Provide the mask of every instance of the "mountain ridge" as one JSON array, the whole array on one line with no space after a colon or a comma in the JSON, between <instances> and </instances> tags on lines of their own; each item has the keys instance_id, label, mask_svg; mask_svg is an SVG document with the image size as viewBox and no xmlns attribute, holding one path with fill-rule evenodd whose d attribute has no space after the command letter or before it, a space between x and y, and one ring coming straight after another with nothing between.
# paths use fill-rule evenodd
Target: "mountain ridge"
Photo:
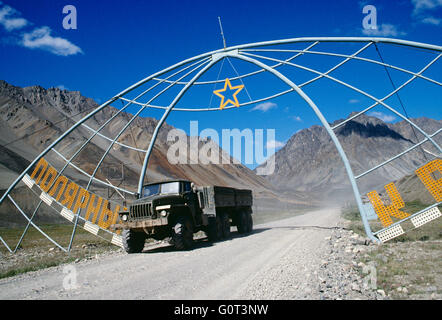
<instances>
[{"instance_id":1,"label":"mountain ridge","mask_svg":"<svg viewBox=\"0 0 442 320\"><path fill-rule=\"evenodd\" d=\"M45 89L39 86L21 88L0 80L0 168L0 193L4 191L29 164L39 154L77 121L99 105L92 99L82 96L79 91L71 91L54 88ZM308 207L312 201L299 192L282 198L265 179L243 165L234 163L231 157L220 149L220 156L231 158L230 164L171 164L167 158L168 149L173 142L167 141L167 134L174 127L164 123L158 134L148 165L145 183L177 178L191 180L197 185L212 185L229 186L244 189L252 189L256 203L267 211L274 211L281 207L285 210L294 206ZM144 157L143 153L115 144L110 150L109 155L104 158L102 167L96 172L96 177L113 185L135 192ZM117 115L118 109L110 106L92 117L57 144L55 150L66 158L70 158L93 133L89 128L96 130L112 117L116 117L99 132L105 136L114 138L132 115L121 112ZM117 142L146 150L158 121L156 118L145 117L139 118L118 138ZM101 159L110 142L102 136L96 135L87 146L83 148L73 160L74 165L90 175L94 172L96 165ZM120 203L123 199L114 189L93 181L89 189L98 195ZM72 166L68 166L63 174L81 186L86 187L89 178ZM44 158L59 171L66 164L55 152L51 151ZM33 204L22 199L25 204L23 208L26 212L33 209ZM0 210L3 214L15 210L8 205ZM19 189L13 196L19 199L25 195ZM220 148L212 141L207 141L215 147ZM199 141L198 149L204 142ZM50 216L49 209L44 214ZM191 137L185 136L188 143Z\"/></svg>"},{"instance_id":2,"label":"mountain ridge","mask_svg":"<svg viewBox=\"0 0 442 320\"><path fill-rule=\"evenodd\" d=\"M34 86L22 88L13 86L4 81L0 81L0 121L3 125L0 129L0 141L3 147L29 160L31 155L35 156L45 148L72 125L74 121L78 121L83 115L99 106L92 99L83 97L79 91L69 91L56 88L45 89L40 86ZM177 165L173 168L165 162L165 152L168 146L167 141L167 132L174 128L165 122L159 133L148 170L150 175L157 179L162 179L165 173L171 174L171 177L189 178L181 175L186 175L182 168L189 169L190 165ZM135 139L138 149L146 149L158 120L147 117L136 119L132 128L125 131L117 141L131 146ZM227 182L236 182L236 185L245 185L235 178L237 176L254 183L255 186L261 186L265 189L266 182L246 167L240 164L233 164L228 166L218 165L211 165L213 169L220 171L231 170L225 172L226 182L218 181L222 186ZM70 135L56 147L61 152L78 147L79 143L76 139L80 140L79 135L90 136L91 132L81 126L77 129L81 134L74 132L73 139ZM95 130L104 122L119 111L113 107L109 107L98 113L89 121L84 123ZM115 119L100 131L107 136L113 137L126 121L126 117L132 115L121 112ZM132 162L140 165L140 158L136 153L116 144L112 149L117 149L124 154L128 164ZM91 142L97 146L106 149L102 140L97 135ZM77 156L81 159L84 153L94 158L93 152L85 150ZM27 153L20 149L20 144L27 145ZM30 135L28 133L39 130L38 134ZM151 166L156 170L149 170ZM191 170L194 174L196 170Z\"/></svg>"},{"instance_id":3,"label":"mountain ridge","mask_svg":"<svg viewBox=\"0 0 442 320\"><path fill-rule=\"evenodd\" d=\"M314 194L319 194L328 201L344 201L351 192L349 180L342 161L329 135L323 126L314 125L298 132L291 136L283 147L275 153L275 172L271 175L264 177L279 190L280 186L286 189ZM404 120L393 123L387 123L378 118L364 114L347 122L335 130L336 135L348 157L354 174L356 176L396 155L413 145L417 136L419 142L425 138L418 130L411 128L409 123ZM435 157L418 147L417 148L386 165L361 178L358 182L361 194L380 188L389 180L396 181L410 174L418 167ZM411 119L419 126L431 134L442 127L442 121L424 117ZM437 149L428 141L421 145L423 149L435 153ZM332 128L346 119L340 119L331 123ZM437 135L434 140L440 144L442 137ZM347 118L351 118L356 112L352 112Z\"/></svg>"}]
</instances>

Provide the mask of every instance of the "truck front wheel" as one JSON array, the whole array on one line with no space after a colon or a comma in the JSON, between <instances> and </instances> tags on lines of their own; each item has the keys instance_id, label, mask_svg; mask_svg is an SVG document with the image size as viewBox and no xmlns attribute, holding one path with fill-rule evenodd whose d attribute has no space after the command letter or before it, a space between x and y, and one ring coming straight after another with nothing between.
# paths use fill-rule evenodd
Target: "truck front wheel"
<instances>
[{"instance_id":1,"label":"truck front wheel","mask_svg":"<svg viewBox=\"0 0 442 320\"><path fill-rule=\"evenodd\" d=\"M140 232L135 232L131 230L124 229L122 233L123 242L123 246L124 250L128 253L139 253L143 250L145 243L145 237L144 233Z\"/></svg>"},{"instance_id":2,"label":"truck front wheel","mask_svg":"<svg viewBox=\"0 0 442 320\"><path fill-rule=\"evenodd\" d=\"M172 238L174 246L178 250L190 249L193 244L193 233L192 222L188 216L184 216L178 218L175 224L172 229Z\"/></svg>"}]
</instances>

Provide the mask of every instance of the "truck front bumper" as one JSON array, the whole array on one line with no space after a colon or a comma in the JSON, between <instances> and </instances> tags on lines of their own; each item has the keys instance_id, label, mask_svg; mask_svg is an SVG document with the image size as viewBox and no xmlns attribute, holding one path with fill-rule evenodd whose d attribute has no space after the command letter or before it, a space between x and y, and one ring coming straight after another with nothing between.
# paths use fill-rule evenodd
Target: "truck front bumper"
<instances>
[{"instance_id":1,"label":"truck front bumper","mask_svg":"<svg viewBox=\"0 0 442 320\"><path fill-rule=\"evenodd\" d=\"M151 228L159 226L163 226L168 225L168 221L167 217L160 217L162 218L150 219L135 221L130 221L124 222L122 221L118 224L111 225L110 229L115 231L119 230L128 229L140 229Z\"/></svg>"}]
</instances>

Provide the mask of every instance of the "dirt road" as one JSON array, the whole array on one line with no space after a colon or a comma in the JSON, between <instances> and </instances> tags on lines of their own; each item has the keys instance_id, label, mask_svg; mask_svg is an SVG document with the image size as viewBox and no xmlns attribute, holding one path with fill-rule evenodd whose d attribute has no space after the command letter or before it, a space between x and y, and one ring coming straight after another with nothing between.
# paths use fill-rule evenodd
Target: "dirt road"
<instances>
[{"instance_id":1,"label":"dirt road","mask_svg":"<svg viewBox=\"0 0 442 320\"><path fill-rule=\"evenodd\" d=\"M306 299L318 299L320 294L317 290L319 269L327 247L327 238L336 226L339 219L339 208L312 212L287 219L255 226L254 233L243 237L233 230L231 240L211 244L205 240L197 240L194 250L182 252L173 251L170 246L156 247L146 247L143 253L128 255L120 253L92 260L60 266L0 280L0 299Z\"/></svg>"}]
</instances>

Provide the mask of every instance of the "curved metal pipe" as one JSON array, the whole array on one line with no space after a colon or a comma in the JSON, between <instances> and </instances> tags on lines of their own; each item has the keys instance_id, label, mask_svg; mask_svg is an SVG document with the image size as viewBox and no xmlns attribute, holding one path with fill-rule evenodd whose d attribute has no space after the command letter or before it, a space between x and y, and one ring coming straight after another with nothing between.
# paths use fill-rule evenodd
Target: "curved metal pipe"
<instances>
[{"instance_id":1,"label":"curved metal pipe","mask_svg":"<svg viewBox=\"0 0 442 320\"><path fill-rule=\"evenodd\" d=\"M29 165L14 181L4 193L0 199L0 205L9 194L22 179L26 173L43 157L51 150L53 150L58 143L93 116L118 99L123 98L123 96L151 80L157 81L158 77L195 60L212 57L212 62L198 75L182 89L180 93L166 110L155 130L155 137L151 141L149 148L146 152L142 175L139 182L138 190L140 190L145 173L149 157L159 129L174 106L191 85L195 84L198 77L218 61L220 57L231 56L255 63L258 67L261 63L264 69L273 73L283 80L284 78L292 84L292 88L300 94L301 90L289 80L272 68L254 59L240 55L231 54L231 50L236 50L292 43L315 42L307 48L310 48L320 42L367 42L386 43L442 52L442 47L440 46L404 40L386 38L366 37L304 37L244 44L216 50L199 55L182 61L149 76L141 80L122 91L81 119L54 141L35 158ZM350 87L366 95L379 103L383 105L402 118L405 118L402 115L379 100L356 88ZM403 119L409 122L434 143L423 131L407 119ZM327 75L322 75L330 79L337 81L342 84L346 84ZM320 119L325 121L324 125L328 128L328 124L324 119ZM133 100L127 99L128 102L137 103ZM280 95L292 91L292 90L278 94ZM278 61L278 65L286 62ZM214 55L219 55L215 59ZM96 135L101 135L98 131ZM415 74L417 77L421 74ZM441 150L439 146L437 144L438 149ZM211 109L201 110L204 111Z\"/></svg>"},{"instance_id":2,"label":"curved metal pipe","mask_svg":"<svg viewBox=\"0 0 442 320\"><path fill-rule=\"evenodd\" d=\"M169 106L157 124L153 134L148 148L144 160L143 165L138 184L137 192L141 195L142 191L143 183L147 168L147 165L154 145L158 134L159 130L167 118L169 114L175 105L198 78L199 78L209 69L221 59L224 58L221 56L212 58L211 62L197 73L189 82L178 94Z\"/></svg>"},{"instance_id":3,"label":"curved metal pipe","mask_svg":"<svg viewBox=\"0 0 442 320\"><path fill-rule=\"evenodd\" d=\"M159 76L177 68L183 65L201 58L208 56L210 54L204 54L183 61L175 64L156 73L149 76L133 85L122 91L118 94L81 119L70 128L53 142L37 156L19 176L14 181L5 192L0 199L0 205L4 200L5 198L18 183L19 183L26 173L28 171L43 157L63 139L67 136L78 127L99 112L116 100L120 97L135 89L153 78Z\"/></svg>"},{"instance_id":4,"label":"curved metal pipe","mask_svg":"<svg viewBox=\"0 0 442 320\"><path fill-rule=\"evenodd\" d=\"M309 68L288 62L286 64L294 66L323 76L331 80L343 85L364 95L377 102L369 108L373 108L376 104L380 104L388 109L407 122L416 129L422 134L442 153L441 147L422 129L403 115L382 101L384 99L378 99L366 92L342 81L333 77L310 68ZM424 71L432 64L438 60L442 55L441 53L421 70L418 74L422 73ZM245 53L249 56L253 56L268 60L275 61L279 61L281 60ZM395 92L404 87L404 85L409 83L416 78L416 74L405 83L399 87L393 92ZM362 113L368 111L369 107L362 112Z\"/></svg>"}]
</instances>

